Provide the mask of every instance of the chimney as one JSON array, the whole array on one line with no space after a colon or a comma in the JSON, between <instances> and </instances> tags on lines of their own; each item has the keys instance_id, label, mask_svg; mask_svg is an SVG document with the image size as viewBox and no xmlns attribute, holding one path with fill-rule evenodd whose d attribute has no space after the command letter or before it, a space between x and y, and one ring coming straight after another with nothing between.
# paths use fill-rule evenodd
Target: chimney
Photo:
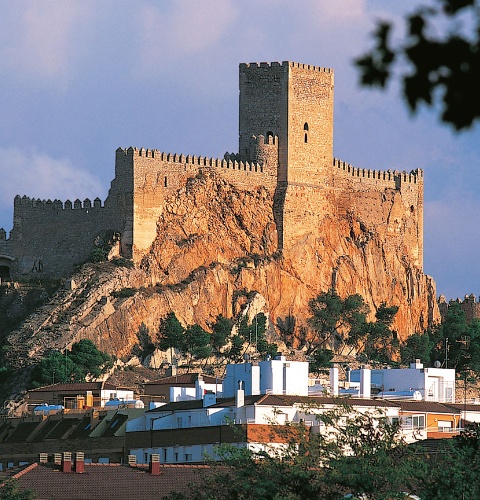
<instances>
[{"instance_id":1,"label":"chimney","mask_svg":"<svg viewBox=\"0 0 480 500\"><path fill-rule=\"evenodd\" d=\"M70 452L63 452L62 465L62 472L71 472L72 470L72 453Z\"/></svg>"},{"instance_id":2,"label":"chimney","mask_svg":"<svg viewBox=\"0 0 480 500\"><path fill-rule=\"evenodd\" d=\"M61 465L62 463L62 454L60 453L54 453L54 464L57 465Z\"/></svg>"},{"instance_id":3,"label":"chimney","mask_svg":"<svg viewBox=\"0 0 480 500\"><path fill-rule=\"evenodd\" d=\"M137 464L136 455L130 454L128 456L128 465L132 467L135 467Z\"/></svg>"},{"instance_id":4,"label":"chimney","mask_svg":"<svg viewBox=\"0 0 480 500\"><path fill-rule=\"evenodd\" d=\"M245 392L243 388L244 386L244 382L240 380L238 382L238 388L236 392L235 404L237 409L238 408L243 407L245 403Z\"/></svg>"},{"instance_id":5,"label":"chimney","mask_svg":"<svg viewBox=\"0 0 480 500\"><path fill-rule=\"evenodd\" d=\"M207 391L203 398L203 407L208 407L213 405L216 404L216 394L211 391Z\"/></svg>"},{"instance_id":6,"label":"chimney","mask_svg":"<svg viewBox=\"0 0 480 500\"><path fill-rule=\"evenodd\" d=\"M151 475L159 475L160 473L160 463L159 454L151 454L150 459L149 467L149 471Z\"/></svg>"},{"instance_id":7,"label":"chimney","mask_svg":"<svg viewBox=\"0 0 480 500\"><path fill-rule=\"evenodd\" d=\"M414 363L410 363L410 369L421 369L423 368L423 364L422 364L420 359L415 359L415 361Z\"/></svg>"},{"instance_id":8,"label":"chimney","mask_svg":"<svg viewBox=\"0 0 480 500\"><path fill-rule=\"evenodd\" d=\"M48 461L48 453L44 453L42 452L40 453L39 454L39 463L47 463Z\"/></svg>"},{"instance_id":9,"label":"chimney","mask_svg":"<svg viewBox=\"0 0 480 500\"><path fill-rule=\"evenodd\" d=\"M75 459L75 472L78 473L83 473L85 472L84 463L84 452L76 452Z\"/></svg>"},{"instance_id":10,"label":"chimney","mask_svg":"<svg viewBox=\"0 0 480 500\"><path fill-rule=\"evenodd\" d=\"M334 366L330 368L330 387L331 395L335 397L338 396L339 392L339 372L338 367Z\"/></svg>"},{"instance_id":11,"label":"chimney","mask_svg":"<svg viewBox=\"0 0 480 500\"><path fill-rule=\"evenodd\" d=\"M360 394L359 394L361 398L370 399L371 395L371 369L365 366L360 367Z\"/></svg>"}]
</instances>

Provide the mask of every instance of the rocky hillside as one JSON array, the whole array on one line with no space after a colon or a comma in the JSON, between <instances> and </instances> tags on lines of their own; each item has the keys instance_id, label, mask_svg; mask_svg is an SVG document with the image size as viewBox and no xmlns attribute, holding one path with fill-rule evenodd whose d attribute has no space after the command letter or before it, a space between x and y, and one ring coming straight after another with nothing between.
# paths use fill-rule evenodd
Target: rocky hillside
<instances>
[{"instance_id":1,"label":"rocky hillside","mask_svg":"<svg viewBox=\"0 0 480 500\"><path fill-rule=\"evenodd\" d=\"M185 187L167 200L157 225L157 238L138 269L108 263L84 266L58 293L24 322L9 338L8 361L17 367L33 363L51 349L62 349L83 338L90 338L100 349L122 357L129 357L141 324L156 338L160 320L171 310L185 324L197 323L207 329L219 313L231 318L254 299L252 313L265 311L283 340L294 347L300 347L305 330L309 299L334 285L340 296L360 292L373 312L383 302L400 307L394 325L401 339L439 320L434 282L411 263L401 249L387 250L378 234L366 229L362 221L351 215L336 219L325 217L315 234L309 234L286 253L277 253L277 233L273 215L273 199L266 190L239 191L213 173L204 173L189 181Z\"/></svg>"}]
</instances>

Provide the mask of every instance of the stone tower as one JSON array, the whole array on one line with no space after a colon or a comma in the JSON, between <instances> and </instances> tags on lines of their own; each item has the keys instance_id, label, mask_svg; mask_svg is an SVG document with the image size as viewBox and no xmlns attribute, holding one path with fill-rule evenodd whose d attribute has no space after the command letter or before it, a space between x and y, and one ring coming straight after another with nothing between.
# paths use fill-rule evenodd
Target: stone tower
<instances>
[{"instance_id":1,"label":"stone tower","mask_svg":"<svg viewBox=\"0 0 480 500\"><path fill-rule=\"evenodd\" d=\"M240 64L239 154L242 159L253 160L255 156L251 146L251 139L263 134L266 143L278 137L278 183L324 185L333 160L333 97L334 77L333 70L314 66L290 62Z\"/></svg>"},{"instance_id":2,"label":"stone tower","mask_svg":"<svg viewBox=\"0 0 480 500\"><path fill-rule=\"evenodd\" d=\"M333 111L334 77L333 70L309 65L290 62L276 63L240 64L239 153L242 160L255 161L263 154L258 150L275 144L277 151L277 183L275 215L279 237L279 249L290 248L307 234L311 232L327 212L332 184L333 142ZM264 146L261 141L254 143L252 138L265 137ZM267 168L273 168L270 153Z\"/></svg>"}]
</instances>

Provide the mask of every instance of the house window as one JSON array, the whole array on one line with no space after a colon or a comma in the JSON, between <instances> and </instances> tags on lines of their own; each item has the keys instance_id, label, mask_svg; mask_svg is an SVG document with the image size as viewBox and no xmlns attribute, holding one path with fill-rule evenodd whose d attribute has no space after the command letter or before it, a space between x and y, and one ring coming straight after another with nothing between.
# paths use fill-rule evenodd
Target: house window
<instances>
[{"instance_id":1,"label":"house window","mask_svg":"<svg viewBox=\"0 0 480 500\"><path fill-rule=\"evenodd\" d=\"M410 429L421 430L425 429L425 416L423 415L415 415L411 416L405 417L404 418L403 420L404 424L403 426Z\"/></svg>"},{"instance_id":2,"label":"house window","mask_svg":"<svg viewBox=\"0 0 480 500\"><path fill-rule=\"evenodd\" d=\"M192 454L190 453L185 453L185 462L191 462L192 460Z\"/></svg>"},{"instance_id":3,"label":"house window","mask_svg":"<svg viewBox=\"0 0 480 500\"><path fill-rule=\"evenodd\" d=\"M167 448L163 448L163 462L166 463L167 463Z\"/></svg>"},{"instance_id":4,"label":"house window","mask_svg":"<svg viewBox=\"0 0 480 500\"><path fill-rule=\"evenodd\" d=\"M177 420L177 428L182 428L183 426L183 422L182 417L178 417Z\"/></svg>"},{"instance_id":5,"label":"house window","mask_svg":"<svg viewBox=\"0 0 480 500\"><path fill-rule=\"evenodd\" d=\"M174 455L175 462L178 462L179 456L178 452L175 452Z\"/></svg>"}]
</instances>

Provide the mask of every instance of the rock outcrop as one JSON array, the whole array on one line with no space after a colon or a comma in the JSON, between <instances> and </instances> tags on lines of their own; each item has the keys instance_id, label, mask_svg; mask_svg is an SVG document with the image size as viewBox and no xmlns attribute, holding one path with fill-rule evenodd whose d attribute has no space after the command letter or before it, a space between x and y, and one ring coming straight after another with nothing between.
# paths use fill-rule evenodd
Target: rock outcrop
<instances>
[{"instance_id":1,"label":"rock outcrop","mask_svg":"<svg viewBox=\"0 0 480 500\"><path fill-rule=\"evenodd\" d=\"M110 264L84 266L72 279L73 286L63 290L10 336L9 360L15 366L30 364L41 358L50 349L62 349L83 338L90 338L100 349L122 357L129 357L140 327L147 328L152 338L156 338L161 319L172 310L184 324L197 323L207 329L219 314L229 317L237 315L253 296L263 297L265 311L280 337L291 346L298 347L309 316L308 302L310 298L333 287L341 297L358 292L374 312L382 302L400 307L393 326L402 340L412 333L424 330L439 319L434 282L409 260L408 253L400 248L386 248L381 234L370 227L352 213L334 218L328 215L320 222L317 229L307 234L286 251L277 252L278 233L273 214L273 196L265 189L239 190L212 172L206 171L187 181L187 185L167 199L157 224L157 237L137 269Z\"/></svg>"}]
</instances>

